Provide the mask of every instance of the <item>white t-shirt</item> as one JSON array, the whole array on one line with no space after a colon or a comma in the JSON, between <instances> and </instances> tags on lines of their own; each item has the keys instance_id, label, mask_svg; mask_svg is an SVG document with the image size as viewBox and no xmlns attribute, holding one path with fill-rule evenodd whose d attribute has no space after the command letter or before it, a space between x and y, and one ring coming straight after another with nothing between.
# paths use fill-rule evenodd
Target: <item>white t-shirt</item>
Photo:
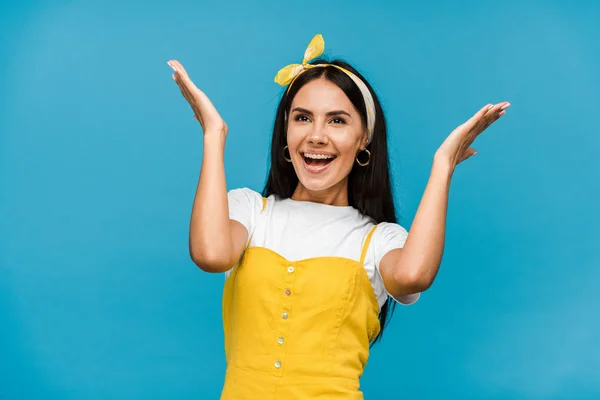
<instances>
[{"instance_id":1,"label":"white t-shirt","mask_svg":"<svg viewBox=\"0 0 600 400\"><path fill-rule=\"evenodd\" d=\"M263 202L261 194L248 188L229 190L228 199L230 219L236 220L245 226L251 238L250 246L265 247L292 261L310 258L331 256L348 258L359 261L366 237L374 225L373 221L351 206L341 207L311 202L280 199L272 195L268 197L266 207L261 213ZM372 236L366 255L364 266L381 308L389 296L379 272L379 264L384 255L391 250L403 247L408 234L404 228L398 224L385 222L379 224ZM399 304L409 305L418 300L420 293L394 298Z\"/></svg>"}]
</instances>

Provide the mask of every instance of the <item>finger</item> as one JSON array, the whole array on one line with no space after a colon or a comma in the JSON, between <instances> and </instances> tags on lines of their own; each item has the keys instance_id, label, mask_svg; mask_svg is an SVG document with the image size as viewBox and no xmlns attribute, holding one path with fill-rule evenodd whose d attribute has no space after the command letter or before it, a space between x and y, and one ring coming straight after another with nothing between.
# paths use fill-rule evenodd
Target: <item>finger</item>
<instances>
[{"instance_id":1,"label":"finger","mask_svg":"<svg viewBox=\"0 0 600 400\"><path fill-rule=\"evenodd\" d=\"M197 105L196 101L194 97L188 88L184 83L180 83L180 87L183 95L184 97L191 107L196 114L200 115L198 108L197 110Z\"/></svg>"},{"instance_id":2,"label":"finger","mask_svg":"<svg viewBox=\"0 0 600 400\"><path fill-rule=\"evenodd\" d=\"M510 107L511 105L511 103L507 101L504 101L497 104L500 106L501 110L504 110Z\"/></svg>"},{"instance_id":3,"label":"finger","mask_svg":"<svg viewBox=\"0 0 600 400\"><path fill-rule=\"evenodd\" d=\"M180 69L178 70L184 71L184 69L181 63L177 60L171 60L171 65L175 68Z\"/></svg>"},{"instance_id":4,"label":"finger","mask_svg":"<svg viewBox=\"0 0 600 400\"><path fill-rule=\"evenodd\" d=\"M459 160L458 163L460 163L470 158L476 154L477 154L477 151L471 147L464 152L462 156Z\"/></svg>"},{"instance_id":5,"label":"finger","mask_svg":"<svg viewBox=\"0 0 600 400\"><path fill-rule=\"evenodd\" d=\"M505 102L498 103L492 106L487 110L485 115L487 116L491 116L495 117L499 116L500 113L504 112L502 115L504 115L505 112L510 106L511 105L509 102L505 101Z\"/></svg>"},{"instance_id":6,"label":"finger","mask_svg":"<svg viewBox=\"0 0 600 400\"><path fill-rule=\"evenodd\" d=\"M178 86L181 92L185 99L189 102L190 99L188 94L185 88L185 86L182 82L180 76L176 75L178 74L173 74L174 79Z\"/></svg>"},{"instance_id":7,"label":"finger","mask_svg":"<svg viewBox=\"0 0 600 400\"><path fill-rule=\"evenodd\" d=\"M178 83L182 89L186 91L186 95L187 100L192 99L191 93L192 95L192 88L196 89L194 84L187 75L181 73L180 69L176 69L175 75L177 79Z\"/></svg>"},{"instance_id":8,"label":"finger","mask_svg":"<svg viewBox=\"0 0 600 400\"><path fill-rule=\"evenodd\" d=\"M186 77L188 76L187 72L183 66L179 61L175 60L171 60L170 65L179 72L182 76Z\"/></svg>"},{"instance_id":9,"label":"finger","mask_svg":"<svg viewBox=\"0 0 600 400\"><path fill-rule=\"evenodd\" d=\"M474 126L476 131L481 132L488 128L488 127L506 113L506 109L511 106L509 102L501 102L488 107L486 111L484 116L475 124L478 126Z\"/></svg>"},{"instance_id":10,"label":"finger","mask_svg":"<svg viewBox=\"0 0 600 400\"><path fill-rule=\"evenodd\" d=\"M499 111L500 106L501 108L501 103L496 103L498 104L494 104L489 107L488 108L484 114L484 118L496 117Z\"/></svg>"},{"instance_id":11,"label":"finger","mask_svg":"<svg viewBox=\"0 0 600 400\"><path fill-rule=\"evenodd\" d=\"M196 105L196 101L189 90L186 86L186 85L180 82L179 84L182 94L196 115L200 118L201 114L200 110ZM202 121L199 118L199 120L201 123Z\"/></svg>"},{"instance_id":12,"label":"finger","mask_svg":"<svg viewBox=\"0 0 600 400\"><path fill-rule=\"evenodd\" d=\"M512 105L508 102L501 102L503 103L499 103L492 108L489 112L489 114L486 114L486 119L487 117L488 121L486 121L486 127L490 125L501 117L506 114L506 110Z\"/></svg>"},{"instance_id":13,"label":"finger","mask_svg":"<svg viewBox=\"0 0 600 400\"><path fill-rule=\"evenodd\" d=\"M173 70L176 77L178 77L180 82L188 91L190 94L192 89L197 89L187 73L181 64L176 60L169 60L168 64Z\"/></svg>"},{"instance_id":14,"label":"finger","mask_svg":"<svg viewBox=\"0 0 600 400\"><path fill-rule=\"evenodd\" d=\"M170 62L169 65L173 65L175 71L174 78L179 86L183 96L187 100L194 112L198 117L200 122L202 123L202 118L203 112L216 112L214 106L203 92L199 90L187 75L181 73L176 62Z\"/></svg>"},{"instance_id":15,"label":"finger","mask_svg":"<svg viewBox=\"0 0 600 400\"><path fill-rule=\"evenodd\" d=\"M471 129L476 125L483 119L486 114L493 106L492 104L486 104L469 119L464 124L467 129Z\"/></svg>"},{"instance_id":16,"label":"finger","mask_svg":"<svg viewBox=\"0 0 600 400\"><path fill-rule=\"evenodd\" d=\"M176 68L176 60L168 60L167 63L174 71Z\"/></svg>"},{"instance_id":17,"label":"finger","mask_svg":"<svg viewBox=\"0 0 600 400\"><path fill-rule=\"evenodd\" d=\"M172 70L173 70L175 74L176 72L177 74L178 70L175 60L169 60L167 63Z\"/></svg>"},{"instance_id":18,"label":"finger","mask_svg":"<svg viewBox=\"0 0 600 400\"><path fill-rule=\"evenodd\" d=\"M505 115L507 110L511 105L509 102L503 102L499 110L498 117Z\"/></svg>"},{"instance_id":19,"label":"finger","mask_svg":"<svg viewBox=\"0 0 600 400\"><path fill-rule=\"evenodd\" d=\"M186 87L181 81L180 77L176 77L176 81L182 94L185 99L189 104L196 114L199 111L194 109L194 105L195 103L189 91Z\"/></svg>"},{"instance_id":20,"label":"finger","mask_svg":"<svg viewBox=\"0 0 600 400\"><path fill-rule=\"evenodd\" d=\"M182 78L186 78L187 76L184 69L183 68L176 60L169 60L167 63L172 69L176 75Z\"/></svg>"},{"instance_id":21,"label":"finger","mask_svg":"<svg viewBox=\"0 0 600 400\"><path fill-rule=\"evenodd\" d=\"M191 107L194 112L194 118L202 124L202 121L200 117L200 110L195 107L195 103L194 99L189 90L180 72L177 68L175 63L170 60L167 64L172 67L174 71L172 77L177 84L183 96Z\"/></svg>"},{"instance_id":22,"label":"finger","mask_svg":"<svg viewBox=\"0 0 600 400\"><path fill-rule=\"evenodd\" d=\"M180 74L176 73L174 75L176 83L177 83L182 93L186 99L186 100L191 101L192 97L190 92L184 80L181 76Z\"/></svg>"},{"instance_id":23,"label":"finger","mask_svg":"<svg viewBox=\"0 0 600 400\"><path fill-rule=\"evenodd\" d=\"M479 120L490 110L495 106L492 104L487 104L479 110L471 119L474 120Z\"/></svg>"},{"instance_id":24,"label":"finger","mask_svg":"<svg viewBox=\"0 0 600 400\"><path fill-rule=\"evenodd\" d=\"M464 151L463 156L464 159L470 158L471 157L478 153L477 152L474 148L468 148L468 149Z\"/></svg>"}]
</instances>

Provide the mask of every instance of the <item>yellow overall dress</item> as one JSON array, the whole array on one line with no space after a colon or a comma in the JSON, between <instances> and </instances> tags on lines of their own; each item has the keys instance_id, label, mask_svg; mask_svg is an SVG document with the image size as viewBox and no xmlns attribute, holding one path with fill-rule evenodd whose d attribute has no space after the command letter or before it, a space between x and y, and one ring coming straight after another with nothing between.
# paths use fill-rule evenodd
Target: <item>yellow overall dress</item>
<instances>
[{"instance_id":1,"label":"yellow overall dress","mask_svg":"<svg viewBox=\"0 0 600 400\"><path fill-rule=\"evenodd\" d=\"M291 261L264 247L247 247L240 261L225 282L223 297L223 317L227 368L221 400L253 400L364 399L358 383L369 357L369 343L378 333L381 327L378 318L379 306L363 264L375 226L369 233L363 245L360 261L339 257L322 257ZM267 202L263 198L263 211Z\"/></svg>"}]
</instances>

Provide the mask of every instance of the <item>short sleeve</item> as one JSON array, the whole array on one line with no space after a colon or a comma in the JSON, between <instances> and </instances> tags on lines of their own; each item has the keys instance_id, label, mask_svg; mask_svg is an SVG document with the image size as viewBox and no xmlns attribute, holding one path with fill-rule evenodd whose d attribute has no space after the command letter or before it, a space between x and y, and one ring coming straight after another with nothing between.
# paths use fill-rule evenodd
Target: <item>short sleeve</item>
<instances>
[{"instance_id":1,"label":"short sleeve","mask_svg":"<svg viewBox=\"0 0 600 400\"><path fill-rule=\"evenodd\" d=\"M407 230L399 224L383 222L379 224L373 235L371 246L373 253L373 259L378 280L382 286L387 295L393 298L398 302L404 305L409 305L415 303L421 295L417 293L399 297L394 297L390 295L385 288L380 272L379 267L380 263L383 258L389 251L403 247L408 236Z\"/></svg>"},{"instance_id":2,"label":"short sleeve","mask_svg":"<svg viewBox=\"0 0 600 400\"><path fill-rule=\"evenodd\" d=\"M262 208L262 196L257 192L247 188L242 188L238 189L232 189L227 193L228 198L229 218L239 222L246 228L249 237L251 236L256 225L257 217L260 213ZM231 274L231 269L225 272L226 279Z\"/></svg>"},{"instance_id":3,"label":"short sleeve","mask_svg":"<svg viewBox=\"0 0 600 400\"><path fill-rule=\"evenodd\" d=\"M253 233L257 218L260 213L262 205L262 195L255 191L247 188L229 190L228 195L229 218L242 224L247 229L249 237Z\"/></svg>"}]
</instances>

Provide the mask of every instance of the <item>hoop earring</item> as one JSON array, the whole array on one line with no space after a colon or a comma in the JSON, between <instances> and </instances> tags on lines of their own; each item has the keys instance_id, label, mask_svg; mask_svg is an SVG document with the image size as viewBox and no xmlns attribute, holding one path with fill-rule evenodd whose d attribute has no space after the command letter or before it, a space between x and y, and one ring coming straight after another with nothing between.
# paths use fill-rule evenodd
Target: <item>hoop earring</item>
<instances>
[{"instance_id":1,"label":"hoop earring","mask_svg":"<svg viewBox=\"0 0 600 400\"><path fill-rule=\"evenodd\" d=\"M362 152L366 152L368 156L368 158L366 162L361 162L358 157L358 154L360 154L360 152L357 154L356 161L357 164L363 167L368 165L370 162L371 154L369 150L365 149L364 149L360 151Z\"/></svg>"},{"instance_id":2,"label":"hoop earring","mask_svg":"<svg viewBox=\"0 0 600 400\"><path fill-rule=\"evenodd\" d=\"M292 156L288 157L290 158L286 157L286 151L287 149L289 155L289 150L287 145L286 145L283 150L283 158L288 162L292 162L291 157Z\"/></svg>"}]
</instances>

